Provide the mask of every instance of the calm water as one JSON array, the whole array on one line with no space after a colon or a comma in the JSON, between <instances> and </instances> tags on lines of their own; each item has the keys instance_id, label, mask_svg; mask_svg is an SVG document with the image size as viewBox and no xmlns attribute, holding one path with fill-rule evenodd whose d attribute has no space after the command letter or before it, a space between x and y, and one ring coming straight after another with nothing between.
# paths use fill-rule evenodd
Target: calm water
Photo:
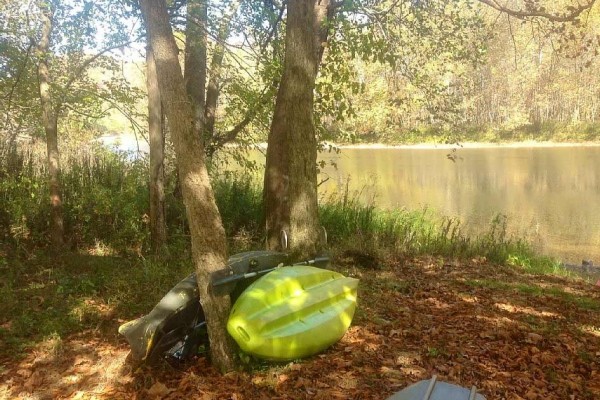
<instances>
[{"instance_id":1,"label":"calm water","mask_svg":"<svg viewBox=\"0 0 600 400\"><path fill-rule=\"evenodd\" d=\"M347 178L351 189L364 189L363 200L373 199L375 204L387 208L403 207L416 209L428 206L448 216L458 216L470 232L479 232L486 229L497 212L507 215L510 232L528 237L540 251L573 263L580 263L583 258L600 262L600 147L535 147L531 148L494 148L460 149L457 153L458 159L454 163L445 156L450 152L444 149L343 149L340 155L326 157L335 161L339 169L328 167L322 172L330 179L323 185L327 191L339 190L345 186Z\"/></svg>"},{"instance_id":2,"label":"calm water","mask_svg":"<svg viewBox=\"0 0 600 400\"><path fill-rule=\"evenodd\" d=\"M446 149L343 149L339 155L328 154L320 158L326 161L335 161L337 169L328 165L323 171L319 179L329 178L320 188L321 194L344 190L347 182L351 191L362 191L361 200L387 208L404 207L410 209L432 208L444 215L458 217L467 231L473 233L486 230L494 216L501 213L507 216L509 232L527 237L538 250L567 262L579 264L585 258L600 263L600 147L558 147L504 148L459 149L457 153L458 159L454 163L445 156L450 152Z\"/></svg>"},{"instance_id":3,"label":"calm water","mask_svg":"<svg viewBox=\"0 0 600 400\"><path fill-rule=\"evenodd\" d=\"M498 147L461 149L455 154L459 157L453 163L446 156L451 150L406 148L386 149L342 149L340 154L323 154L320 158L328 164L320 175L320 179L328 179L320 188L320 195L344 191L347 184L351 192L360 192L362 201L371 202L388 209L402 207L409 209L431 208L446 216L460 218L467 233L477 233L487 230L492 219L499 213L507 215L509 232L528 238L539 251L577 265L583 259L591 259L600 265L600 146L583 147L536 147L522 148ZM117 144L120 149L135 150L135 141ZM257 152L252 155L259 163L264 163L264 157ZM331 166L329 162L334 162L338 168Z\"/></svg>"}]
</instances>

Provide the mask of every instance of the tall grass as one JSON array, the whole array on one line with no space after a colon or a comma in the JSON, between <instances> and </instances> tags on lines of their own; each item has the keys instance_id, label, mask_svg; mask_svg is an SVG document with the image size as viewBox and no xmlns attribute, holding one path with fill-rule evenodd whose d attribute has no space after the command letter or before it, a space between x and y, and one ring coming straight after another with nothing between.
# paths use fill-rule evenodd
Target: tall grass
<instances>
[{"instance_id":1,"label":"tall grass","mask_svg":"<svg viewBox=\"0 0 600 400\"><path fill-rule=\"evenodd\" d=\"M331 196L321 201L320 219L333 246L371 252L383 251L407 255L430 254L462 258L480 256L499 263L510 263L536 269L540 263L528 244L507 234L507 218L500 215L490 222L489 230L477 236L465 235L458 219L440 216L430 209L416 210L380 210L373 205L360 202L357 194L351 194L347 191L338 196ZM148 247L148 206L147 159L95 148L87 148L68 152L63 157L63 181L65 222L67 238L74 248L108 248L118 252L136 248L138 253ZM46 244L49 210L43 152L33 147L28 147L9 158L0 158L0 240L13 244L42 245ZM262 198L262 190L247 177L231 175L213 179L212 183L232 252L262 247L264 236ZM171 165L167 178L167 220L170 237L180 245L187 246L187 229L184 209L175 188L175 175ZM548 267L555 264L547 260L540 262Z\"/></svg>"},{"instance_id":2,"label":"tall grass","mask_svg":"<svg viewBox=\"0 0 600 400\"><path fill-rule=\"evenodd\" d=\"M62 155L62 183L65 230L70 243L73 247L89 246L105 243L120 249L141 244L147 240L146 214L148 190L146 180L147 162L143 159L133 159L124 153L116 153L92 146L66 150ZM39 145L28 145L0 160L0 239L13 245L26 244L45 245L48 237L49 194L46 176L45 158Z\"/></svg>"},{"instance_id":3,"label":"tall grass","mask_svg":"<svg viewBox=\"0 0 600 400\"><path fill-rule=\"evenodd\" d=\"M64 219L66 237L73 249L96 249L100 252L119 253L131 251L139 253L149 246L148 207L148 159L144 157L134 157L129 153L111 151L97 146L90 145L76 148L66 147L61 155ZM4 152L0 158L0 242L9 244L11 248L45 246L48 241L48 222L50 211L44 149L41 143L21 146L18 151ZM232 241L234 250L249 248L260 242L262 214L262 195L249 179L228 177L216 178L212 183L227 235ZM166 180L166 202L168 234L178 246L187 241L188 232L185 210L177 190L176 176L173 165L168 165Z\"/></svg>"},{"instance_id":4,"label":"tall grass","mask_svg":"<svg viewBox=\"0 0 600 400\"><path fill-rule=\"evenodd\" d=\"M461 258L481 256L498 263L505 263L511 260L516 264L531 263L535 256L529 245L519 238L510 237L507 233L507 222L506 217L499 215L492 220L487 231L475 236L466 235L463 231L459 219L439 216L432 210L427 208L415 211L403 209L389 210L381 210L372 205L365 205L353 198L349 200L347 196L329 197L321 207L321 222L327 229L332 243L344 247L353 246L367 252L380 250L407 255L418 255L427 254Z\"/></svg>"}]
</instances>

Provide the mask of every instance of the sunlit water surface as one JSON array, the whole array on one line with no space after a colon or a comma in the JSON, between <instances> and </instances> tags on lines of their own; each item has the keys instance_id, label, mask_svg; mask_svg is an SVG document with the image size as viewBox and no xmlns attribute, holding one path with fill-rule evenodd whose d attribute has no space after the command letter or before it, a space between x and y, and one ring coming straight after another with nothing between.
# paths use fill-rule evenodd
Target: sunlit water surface
<instances>
[{"instance_id":1,"label":"sunlit water surface","mask_svg":"<svg viewBox=\"0 0 600 400\"><path fill-rule=\"evenodd\" d=\"M460 219L464 230L470 233L478 233L488 229L493 218L499 214L507 216L509 233L525 237L533 243L537 250L570 263L581 263L581 259L591 259L600 264L600 146L571 146L567 147L509 147L465 148L457 150L455 162L446 157L451 151L447 149L395 148L380 149L368 148L345 148L338 154L327 153L319 157L327 163L320 175L320 180L327 179L320 187L321 196L344 191L348 185L350 192L359 192L362 202L373 202L378 206L389 209L398 208L416 209L431 208L443 215ZM253 156L259 162L264 162L264 158L256 152Z\"/></svg>"},{"instance_id":2,"label":"sunlit water surface","mask_svg":"<svg viewBox=\"0 0 600 400\"><path fill-rule=\"evenodd\" d=\"M343 148L340 153L323 153L319 158L326 163L318 178L325 181L319 188L320 197L325 197L333 193L343 193L348 188L350 195L358 193L362 203L373 203L381 208L432 209L444 216L460 218L464 232L475 234L487 231L493 218L500 214L507 217L509 234L527 238L539 252L553 256L569 263L580 264L583 259L591 259L600 265L600 146L569 146L565 147L497 147L461 148L455 154L455 162L446 157L452 150L427 148ZM133 138L125 144L120 137L116 144L119 149L147 151L147 145L138 146ZM264 165L264 156L256 150L249 156L260 165ZM256 176L257 182L262 182L262 170Z\"/></svg>"}]
</instances>

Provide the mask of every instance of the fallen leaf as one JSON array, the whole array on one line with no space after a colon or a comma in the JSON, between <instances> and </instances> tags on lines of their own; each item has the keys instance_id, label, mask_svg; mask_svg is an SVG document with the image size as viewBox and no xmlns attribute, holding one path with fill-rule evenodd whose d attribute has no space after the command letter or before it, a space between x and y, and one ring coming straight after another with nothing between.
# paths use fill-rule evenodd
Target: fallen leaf
<instances>
[{"instance_id":1,"label":"fallen leaf","mask_svg":"<svg viewBox=\"0 0 600 400\"><path fill-rule=\"evenodd\" d=\"M83 391L77 391L71 398L71 400L78 400L82 399L85 394L85 392Z\"/></svg>"},{"instance_id":2,"label":"fallen leaf","mask_svg":"<svg viewBox=\"0 0 600 400\"><path fill-rule=\"evenodd\" d=\"M543 336L540 335L535 333L528 333L527 336L528 341L531 343L537 343L543 340Z\"/></svg>"},{"instance_id":3,"label":"fallen leaf","mask_svg":"<svg viewBox=\"0 0 600 400\"><path fill-rule=\"evenodd\" d=\"M381 373L386 374L396 374L396 375L401 373L400 371L390 368L384 366L380 368Z\"/></svg>"},{"instance_id":4,"label":"fallen leaf","mask_svg":"<svg viewBox=\"0 0 600 400\"><path fill-rule=\"evenodd\" d=\"M40 371L35 371L24 384L25 389L31 392L32 391L43 383L43 377Z\"/></svg>"},{"instance_id":5,"label":"fallen leaf","mask_svg":"<svg viewBox=\"0 0 600 400\"><path fill-rule=\"evenodd\" d=\"M525 394L525 398L528 400L535 400L539 397L538 396L532 389Z\"/></svg>"},{"instance_id":6,"label":"fallen leaf","mask_svg":"<svg viewBox=\"0 0 600 400\"><path fill-rule=\"evenodd\" d=\"M31 370L27 369L21 369L16 372L16 373L24 378L29 378L32 374L33 373Z\"/></svg>"},{"instance_id":7,"label":"fallen leaf","mask_svg":"<svg viewBox=\"0 0 600 400\"><path fill-rule=\"evenodd\" d=\"M392 338L395 336L402 336L402 329L391 329L389 333L389 337Z\"/></svg>"},{"instance_id":8,"label":"fallen leaf","mask_svg":"<svg viewBox=\"0 0 600 400\"><path fill-rule=\"evenodd\" d=\"M301 377L299 377L295 385L294 384L294 388L298 389L302 387L306 386L311 383L310 382L310 381Z\"/></svg>"},{"instance_id":9,"label":"fallen leaf","mask_svg":"<svg viewBox=\"0 0 600 400\"><path fill-rule=\"evenodd\" d=\"M162 383L157 381L157 382L152 385L150 389L147 390L148 395L154 398L162 398L166 396L174 390L166 387L167 386Z\"/></svg>"}]
</instances>

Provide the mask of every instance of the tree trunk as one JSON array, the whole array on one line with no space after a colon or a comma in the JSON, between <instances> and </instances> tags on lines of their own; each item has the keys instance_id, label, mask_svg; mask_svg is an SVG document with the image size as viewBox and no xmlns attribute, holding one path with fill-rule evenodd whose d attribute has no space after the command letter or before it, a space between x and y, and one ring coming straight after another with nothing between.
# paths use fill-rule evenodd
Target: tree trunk
<instances>
[{"instance_id":1,"label":"tree trunk","mask_svg":"<svg viewBox=\"0 0 600 400\"><path fill-rule=\"evenodd\" d=\"M158 86L156 70L152 50L148 46L146 54L148 105L149 141L150 155L150 220L151 246L153 253L157 255L165 248L166 242L165 194L164 191L164 144L165 146L162 118L162 111L160 95Z\"/></svg>"},{"instance_id":2,"label":"tree trunk","mask_svg":"<svg viewBox=\"0 0 600 400\"><path fill-rule=\"evenodd\" d=\"M207 63L207 0L188 0L187 7L186 42L185 51L184 77L186 84L186 90L192 105L194 116L194 124L195 134L200 138L204 138L204 126L205 94Z\"/></svg>"},{"instance_id":3,"label":"tree trunk","mask_svg":"<svg viewBox=\"0 0 600 400\"><path fill-rule=\"evenodd\" d=\"M221 21L219 28L218 36L211 62L210 69L210 77L207 88L206 97L205 117L206 123L205 129L206 133L205 143L207 146L212 144L215 134L214 130L215 126L217 105L220 92L219 86L221 75L221 71L225 49L225 42L229 36L231 20L239 8L240 0L235 0L230 4L228 12Z\"/></svg>"},{"instance_id":4,"label":"tree trunk","mask_svg":"<svg viewBox=\"0 0 600 400\"><path fill-rule=\"evenodd\" d=\"M230 299L226 296L214 298L209 290L209 273L226 267L227 257L225 233L215 201L205 163L204 151L201 140L194 132L192 108L188 100L181 68L178 61L178 51L170 25L165 0L142 0L140 4L145 21L156 66L161 97L167 118L175 150L183 197L191 235L192 255L196 271L201 302L207 320L212 362L222 373L234 368L234 348L232 340L226 332L226 324L230 309Z\"/></svg>"},{"instance_id":5,"label":"tree trunk","mask_svg":"<svg viewBox=\"0 0 600 400\"><path fill-rule=\"evenodd\" d=\"M42 12L42 28L41 35L37 50L38 60L38 74L40 98L42 113L42 121L46 136L48 168L48 174L51 208L49 230L51 242L56 250L64 246L64 225L60 176L61 172L58 144L57 122L58 106L53 107L50 89L50 77L47 57L50 45L50 38L53 27L53 13L52 6L47 2L41 0L38 4Z\"/></svg>"},{"instance_id":6,"label":"tree trunk","mask_svg":"<svg viewBox=\"0 0 600 400\"><path fill-rule=\"evenodd\" d=\"M276 101L275 111L268 141L264 191L264 199L266 211L267 249L280 249L280 239L282 230L287 233L290 252L298 257L309 257L317 252L321 235L318 216L316 160L317 154L313 110L315 81L322 52L323 31L328 13L321 2L314 0L289 0L288 9L284 70Z\"/></svg>"}]
</instances>

